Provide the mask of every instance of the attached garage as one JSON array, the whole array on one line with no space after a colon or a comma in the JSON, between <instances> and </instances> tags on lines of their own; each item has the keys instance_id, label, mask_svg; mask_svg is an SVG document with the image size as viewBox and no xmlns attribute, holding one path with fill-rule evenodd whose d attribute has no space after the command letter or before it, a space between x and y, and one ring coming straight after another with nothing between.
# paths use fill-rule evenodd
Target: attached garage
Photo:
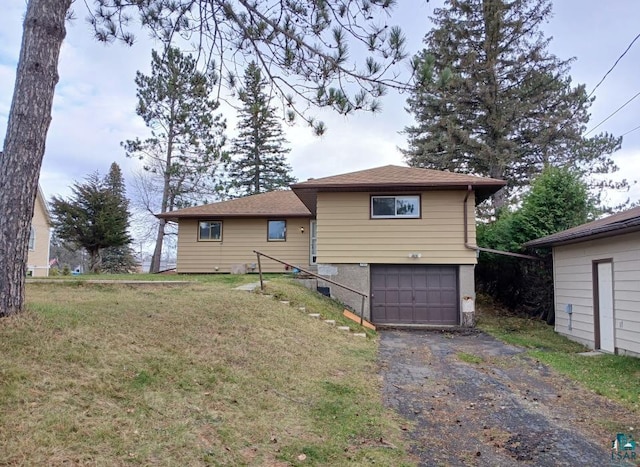
<instances>
[{"instance_id":1,"label":"attached garage","mask_svg":"<svg viewBox=\"0 0 640 467\"><path fill-rule=\"evenodd\" d=\"M371 265L371 317L373 322L377 324L436 325L459 325L458 266L442 265Z\"/></svg>"}]
</instances>

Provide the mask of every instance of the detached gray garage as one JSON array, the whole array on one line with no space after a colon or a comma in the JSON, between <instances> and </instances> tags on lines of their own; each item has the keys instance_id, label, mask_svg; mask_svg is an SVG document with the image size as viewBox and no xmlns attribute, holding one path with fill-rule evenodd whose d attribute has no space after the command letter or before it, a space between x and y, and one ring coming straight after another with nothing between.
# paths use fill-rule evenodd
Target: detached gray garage
<instances>
[{"instance_id":1,"label":"detached gray garage","mask_svg":"<svg viewBox=\"0 0 640 467\"><path fill-rule=\"evenodd\" d=\"M605 218L526 243L528 247L552 247L555 296L555 328L557 332L592 348L612 353L625 354L640 357L640 206Z\"/></svg>"},{"instance_id":2,"label":"detached gray garage","mask_svg":"<svg viewBox=\"0 0 640 467\"><path fill-rule=\"evenodd\" d=\"M459 325L458 267L447 265L371 265L371 319L376 324L435 325Z\"/></svg>"}]
</instances>

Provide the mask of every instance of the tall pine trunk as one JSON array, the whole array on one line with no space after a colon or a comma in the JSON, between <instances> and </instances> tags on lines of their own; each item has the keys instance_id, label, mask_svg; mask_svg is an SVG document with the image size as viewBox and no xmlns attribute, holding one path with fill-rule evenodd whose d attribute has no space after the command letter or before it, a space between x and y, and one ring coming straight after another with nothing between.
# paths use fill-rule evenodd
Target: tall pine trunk
<instances>
[{"instance_id":1,"label":"tall pine trunk","mask_svg":"<svg viewBox=\"0 0 640 467\"><path fill-rule=\"evenodd\" d=\"M170 123L168 138L167 149L165 159L165 170L163 176L163 189L160 213L168 212L169 204L169 199L171 187L172 155L174 139L174 130L173 123ZM156 241L153 255L152 255L149 273L156 273L160 272L161 257L165 234L166 220L160 218L158 225ZM171 115L173 121L174 109L174 105L172 102Z\"/></svg>"},{"instance_id":2,"label":"tall pine trunk","mask_svg":"<svg viewBox=\"0 0 640 467\"><path fill-rule=\"evenodd\" d=\"M23 34L14 90L5 139L3 153L0 157L0 210L2 217L0 224L0 316L8 316L23 310L29 232L33 215L39 177L51 115L55 87L58 81L58 65L60 49L65 36L65 19L72 0L29 0L23 26Z\"/></svg>"},{"instance_id":3,"label":"tall pine trunk","mask_svg":"<svg viewBox=\"0 0 640 467\"><path fill-rule=\"evenodd\" d=\"M160 272L160 268L162 252L163 245L164 241L166 220L161 218L158 222L158 225L156 239L154 250L151 260L150 268L149 273L156 273Z\"/></svg>"}]
</instances>

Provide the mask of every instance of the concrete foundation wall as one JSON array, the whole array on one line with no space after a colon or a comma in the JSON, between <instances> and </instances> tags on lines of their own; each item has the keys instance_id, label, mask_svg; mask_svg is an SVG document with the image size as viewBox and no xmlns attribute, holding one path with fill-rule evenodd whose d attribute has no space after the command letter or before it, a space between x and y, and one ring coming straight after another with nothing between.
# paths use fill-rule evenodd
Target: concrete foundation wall
<instances>
[{"instance_id":1,"label":"concrete foundation wall","mask_svg":"<svg viewBox=\"0 0 640 467\"><path fill-rule=\"evenodd\" d=\"M368 295L370 294L370 269L368 264L318 264L318 274L345 285L351 288L366 294L363 317L368 320L370 319L370 307ZM318 279L318 287L330 287L331 297L341 302L357 314L360 315L362 308L362 297L355 293Z\"/></svg>"},{"instance_id":2,"label":"concrete foundation wall","mask_svg":"<svg viewBox=\"0 0 640 467\"><path fill-rule=\"evenodd\" d=\"M464 327L474 327L476 321L475 300L476 302L475 285L475 265L460 265L458 277L459 283L460 307L460 324Z\"/></svg>"}]
</instances>

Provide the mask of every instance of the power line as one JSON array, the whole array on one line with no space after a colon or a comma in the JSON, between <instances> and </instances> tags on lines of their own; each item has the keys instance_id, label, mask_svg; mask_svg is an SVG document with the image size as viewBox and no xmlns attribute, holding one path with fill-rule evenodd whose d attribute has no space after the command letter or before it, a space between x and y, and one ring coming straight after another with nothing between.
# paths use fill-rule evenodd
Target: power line
<instances>
[{"instance_id":1,"label":"power line","mask_svg":"<svg viewBox=\"0 0 640 467\"><path fill-rule=\"evenodd\" d=\"M639 129L640 129L640 125L638 125L638 126L626 132L619 136L621 136L622 137Z\"/></svg>"},{"instance_id":2,"label":"power line","mask_svg":"<svg viewBox=\"0 0 640 467\"><path fill-rule=\"evenodd\" d=\"M584 134L584 136L585 136L592 132L611 118L617 113L639 96L640 96L640 92L636 94L622 105L613 112L603 120Z\"/></svg>"},{"instance_id":3,"label":"power line","mask_svg":"<svg viewBox=\"0 0 640 467\"><path fill-rule=\"evenodd\" d=\"M591 97L602 83L613 70L617 65L620 61L627 53L636 41L640 38L640 34L638 34L631 42L622 54L618 58L613 65L605 74L603 77L597 84L587 97L587 98Z\"/></svg>"}]
</instances>

